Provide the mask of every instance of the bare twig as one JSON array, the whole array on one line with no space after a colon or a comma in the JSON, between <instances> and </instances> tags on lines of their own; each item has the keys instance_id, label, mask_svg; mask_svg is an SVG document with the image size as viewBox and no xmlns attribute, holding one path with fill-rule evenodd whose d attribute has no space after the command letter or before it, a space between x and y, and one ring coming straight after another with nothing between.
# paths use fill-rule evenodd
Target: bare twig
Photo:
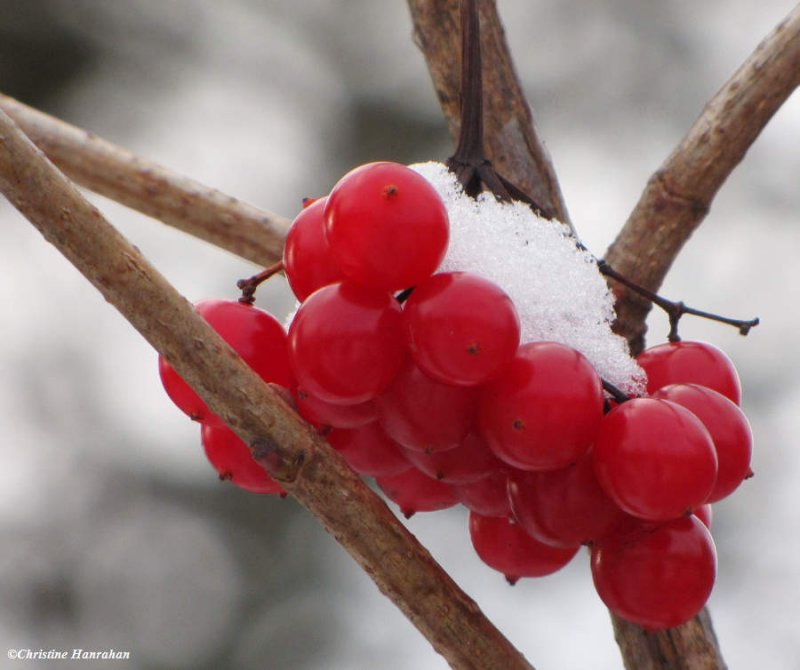
<instances>
[{"instance_id":1,"label":"bare twig","mask_svg":"<svg viewBox=\"0 0 800 670\"><path fill-rule=\"evenodd\" d=\"M252 261L261 266L270 265L281 258L283 242L289 222L278 215L263 211L143 159L90 133L31 108L0 93L0 108L12 117L41 150L74 181L89 189Z\"/></svg>"},{"instance_id":2,"label":"bare twig","mask_svg":"<svg viewBox=\"0 0 800 670\"><path fill-rule=\"evenodd\" d=\"M535 130L532 114L514 69L494 0L483 0L479 2L483 60L484 125L487 156L498 173L511 180L521 190L563 222L569 224L570 220L549 155ZM460 124L460 101L461 41L459 0L408 0L417 42L425 57L442 108L454 140L458 137Z\"/></svg>"},{"instance_id":3,"label":"bare twig","mask_svg":"<svg viewBox=\"0 0 800 670\"><path fill-rule=\"evenodd\" d=\"M704 218L717 192L772 116L800 83L800 5L787 17L759 46L706 106L701 115L677 147L650 180L638 203L604 258L615 270L652 291L657 291L679 251ZM643 348L644 320L652 305L619 286L617 306L618 331L629 339L635 353Z\"/></svg>"},{"instance_id":4,"label":"bare twig","mask_svg":"<svg viewBox=\"0 0 800 670\"><path fill-rule=\"evenodd\" d=\"M297 500L313 513L454 668L531 668L524 658L494 627L381 501L325 442L270 388L254 373L132 245L126 241L0 110L0 190L95 286L201 395L206 402L252 449L255 457Z\"/></svg>"}]
</instances>

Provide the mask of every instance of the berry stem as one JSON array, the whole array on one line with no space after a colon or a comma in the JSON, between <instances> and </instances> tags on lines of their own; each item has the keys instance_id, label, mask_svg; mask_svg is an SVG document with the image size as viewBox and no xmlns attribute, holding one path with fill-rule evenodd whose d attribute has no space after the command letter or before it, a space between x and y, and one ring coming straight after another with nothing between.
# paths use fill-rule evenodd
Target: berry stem
<instances>
[{"instance_id":1,"label":"berry stem","mask_svg":"<svg viewBox=\"0 0 800 670\"><path fill-rule=\"evenodd\" d=\"M533 200L530 196L496 172L486 155L483 132L483 94L480 19L477 0L461 0L461 13L462 42L460 127L457 146L454 154L446 160L447 166L456 176L467 194L474 198L481 192L484 186L500 201L518 200L526 203L539 215L548 219L554 219L554 213Z\"/></svg>"},{"instance_id":2,"label":"berry stem","mask_svg":"<svg viewBox=\"0 0 800 670\"><path fill-rule=\"evenodd\" d=\"M259 285L284 269L283 262L278 261L256 274L246 279L241 279L237 281L237 288L241 289L240 303L253 305L255 301L255 292Z\"/></svg>"},{"instance_id":3,"label":"berry stem","mask_svg":"<svg viewBox=\"0 0 800 670\"><path fill-rule=\"evenodd\" d=\"M614 270L605 260L599 259L597 263L599 271L604 275L618 282L640 295L666 312L669 319L670 328L667 339L671 342L677 342L681 339L678 333L678 325L681 317L686 314L692 315L727 324L738 328L741 335L747 335L751 329L759 324L759 319L739 320L696 309L686 305L681 301L673 302L645 288Z\"/></svg>"}]
</instances>

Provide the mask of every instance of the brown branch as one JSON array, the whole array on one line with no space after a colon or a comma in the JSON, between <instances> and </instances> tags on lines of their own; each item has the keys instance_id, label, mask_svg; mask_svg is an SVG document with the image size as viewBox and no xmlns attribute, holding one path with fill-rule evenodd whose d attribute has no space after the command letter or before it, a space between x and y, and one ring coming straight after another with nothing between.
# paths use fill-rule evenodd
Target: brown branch
<instances>
[{"instance_id":1,"label":"brown branch","mask_svg":"<svg viewBox=\"0 0 800 670\"><path fill-rule=\"evenodd\" d=\"M649 632L642 629L638 626L613 615L612 620L616 640L620 648L627 670L724 670L728 667L723 660L708 611L705 607L702 612L685 624L665 631Z\"/></svg>"},{"instance_id":2,"label":"brown branch","mask_svg":"<svg viewBox=\"0 0 800 670\"><path fill-rule=\"evenodd\" d=\"M57 166L74 181L89 189L263 266L270 265L281 258L283 242L289 222L280 216L263 211L143 159L90 133L27 106L0 93L0 109L4 110Z\"/></svg>"},{"instance_id":3,"label":"brown branch","mask_svg":"<svg viewBox=\"0 0 800 670\"><path fill-rule=\"evenodd\" d=\"M497 171L543 207L555 213L557 219L569 224L570 220L548 152L536 133L532 114L515 71L494 0L483 0L479 3L482 42L484 109L484 126L487 156ZM460 101L461 41L459 0L408 0L417 44L424 54L440 104L454 140L459 137Z\"/></svg>"},{"instance_id":4,"label":"brown branch","mask_svg":"<svg viewBox=\"0 0 800 670\"><path fill-rule=\"evenodd\" d=\"M772 116L800 83L800 6L797 6L758 47L706 106L701 115L677 147L650 180L633 212L606 254L606 260L616 271L656 293L681 248L705 217L717 192ZM620 287L617 300L618 331L629 339L635 353L643 348L645 328L644 322L651 305Z\"/></svg>"},{"instance_id":5,"label":"brown branch","mask_svg":"<svg viewBox=\"0 0 800 670\"><path fill-rule=\"evenodd\" d=\"M126 241L0 110L0 190L96 287L200 394L210 407L251 447L256 458L343 546L454 668L531 668L524 658L498 631L379 499L327 444L256 375L131 244Z\"/></svg>"}]
</instances>

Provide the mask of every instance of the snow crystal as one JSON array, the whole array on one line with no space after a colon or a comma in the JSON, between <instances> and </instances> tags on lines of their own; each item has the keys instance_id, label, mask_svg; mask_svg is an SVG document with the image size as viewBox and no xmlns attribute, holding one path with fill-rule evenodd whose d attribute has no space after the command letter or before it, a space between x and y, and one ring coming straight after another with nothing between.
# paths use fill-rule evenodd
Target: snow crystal
<instances>
[{"instance_id":1,"label":"snow crystal","mask_svg":"<svg viewBox=\"0 0 800 670\"><path fill-rule=\"evenodd\" d=\"M518 202L504 203L483 192L476 200L466 195L456 178L443 163L429 162L409 166L428 180L440 194L448 211L450 223L450 238L447 253L438 271L468 271L482 276L501 286L512 299L519 313L522 342L543 340L560 342L580 351L590 360L600 376L628 393L641 394L644 390L644 372L630 356L627 342L610 330L615 316L612 296L592 254L578 248L566 225L538 218L526 204Z\"/></svg>"}]
</instances>

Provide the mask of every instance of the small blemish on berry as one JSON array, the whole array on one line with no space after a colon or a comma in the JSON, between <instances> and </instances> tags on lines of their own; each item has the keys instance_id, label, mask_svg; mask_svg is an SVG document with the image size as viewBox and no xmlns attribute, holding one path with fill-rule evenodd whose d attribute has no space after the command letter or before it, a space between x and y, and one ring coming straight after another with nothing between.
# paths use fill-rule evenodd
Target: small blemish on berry
<instances>
[{"instance_id":1,"label":"small blemish on berry","mask_svg":"<svg viewBox=\"0 0 800 670\"><path fill-rule=\"evenodd\" d=\"M384 197L389 198L393 198L398 194L399 190L397 186L393 184L388 184L390 185L385 186L383 192Z\"/></svg>"},{"instance_id":2,"label":"small blemish on berry","mask_svg":"<svg viewBox=\"0 0 800 670\"><path fill-rule=\"evenodd\" d=\"M466 348L468 355L472 356L476 356L480 354L480 345L476 342L474 343L470 343Z\"/></svg>"},{"instance_id":3,"label":"small blemish on berry","mask_svg":"<svg viewBox=\"0 0 800 670\"><path fill-rule=\"evenodd\" d=\"M513 429L516 430L521 431L525 429L525 423L523 420L519 419L515 419L512 424Z\"/></svg>"}]
</instances>

